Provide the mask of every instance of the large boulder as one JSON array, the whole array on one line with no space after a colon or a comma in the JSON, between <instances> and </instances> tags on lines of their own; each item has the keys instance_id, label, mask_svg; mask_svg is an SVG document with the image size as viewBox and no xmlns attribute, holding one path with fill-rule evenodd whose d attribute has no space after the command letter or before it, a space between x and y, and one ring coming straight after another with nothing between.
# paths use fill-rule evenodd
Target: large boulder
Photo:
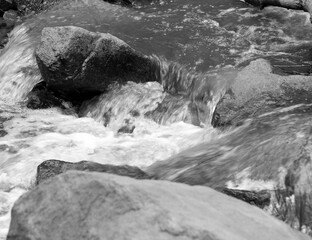
<instances>
[{"instance_id":1,"label":"large boulder","mask_svg":"<svg viewBox=\"0 0 312 240\"><path fill-rule=\"evenodd\" d=\"M93 172L104 172L118 175L122 176L126 176L138 179L150 179L151 177L137 167L130 166L126 165L122 166L117 166L106 164L101 164L94 162L86 161L82 161L74 163L57 160L46 160L40 164L37 168L36 180L36 184L40 184L50 178L70 170L75 170Z\"/></svg>"},{"instance_id":2,"label":"large boulder","mask_svg":"<svg viewBox=\"0 0 312 240\"><path fill-rule=\"evenodd\" d=\"M24 239L32 240L39 239L52 240L93 239L158 239L168 240L173 239L197 239L226 240L231 239L248 240L252 239L259 240L273 239L278 240L309 239L309 237L297 232L278 220L271 217L259 209L205 187L191 187L186 185L159 181L140 181L125 177L107 174L76 172L70 172L60 175L40 185L22 196L15 204L12 211L12 219L7 240Z\"/></svg>"},{"instance_id":3,"label":"large boulder","mask_svg":"<svg viewBox=\"0 0 312 240\"><path fill-rule=\"evenodd\" d=\"M304 103L312 103L312 84L310 76L294 75L286 75L271 66L269 61L262 59L258 59L253 61L247 66L240 70L234 80L229 89L222 99L217 105L213 124L214 126L235 125L240 124L244 119L255 117L267 112L271 111L279 107L286 107L297 104Z\"/></svg>"},{"instance_id":4,"label":"large boulder","mask_svg":"<svg viewBox=\"0 0 312 240\"><path fill-rule=\"evenodd\" d=\"M43 78L50 88L60 92L69 98L81 98L103 92L113 83L126 83L127 81L140 82L146 82L155 80L155 72L154 61L150 58L139 53L134 50L123 41L107 33L94 33L78 27L70 26L66 27L52 27L44 28L42 32L41 42L36 51L36 59Z\"/></svg>"}]
</instances>

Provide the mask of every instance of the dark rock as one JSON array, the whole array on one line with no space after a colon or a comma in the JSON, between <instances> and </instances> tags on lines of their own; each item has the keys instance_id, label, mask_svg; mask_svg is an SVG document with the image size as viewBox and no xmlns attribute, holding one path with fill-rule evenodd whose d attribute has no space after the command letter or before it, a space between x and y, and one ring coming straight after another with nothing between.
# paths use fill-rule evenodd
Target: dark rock
<instances>
[{"instance_id":1,"label":"dark rock","mask_svg":"<svg viewBox=\"0 0 312 240\"><path fill-rule=\"evenodd\" d=\"M146 82L155 80L155 62L150 58L138 53L121 40L109 34L90 32L82 28L70 26L66 27L44 28L42 32L41 44L36 51L36 57L40 71L49 88L53 89L62 93L68 98L81 99L96 95L107 90L108 86L113 83L126 83L127 81L140 82Z\"/></svg>"},{"instance_id":2,"label":"dark rock","mask_svg":"<svg viewBox=\"0 0 312 240\"><path fill-rule=\"evenodd\" d=\"M126 133L130 134L133 133L133 132L135 128L135 127L132 122L128 119L125 120L125 125L121 127L118 131L118 133Z\"/></svg>"},{"instance_id":3,"label":"dark rock","mask_svg":"<svg viewBox=\"0 0 312 240\"><path fill-rule=\"evenodd\" d=\"M150 179L151 177L144 172L139 168L126 165L121 166L117 166L97 163L88 161L84 161L73 163L57 160L46 160L37 167L36 184L39 184L48 179L64 172L71 170L75 170L93 172L103 172L120 175L121 176L126 176L138 179Z\"/></svg>"},{"instance_id":4,"label":"dark rock","mask_svg":"<svg viewBox=\"0 0 312 240\"><path fill-rule=\"evenodd\" d=\"M7 135L9 133L3 129L0 129L0 137L3 137Z\"/></svg>"},{"instance_id":5,"label":"dark rock","mask_svg":"<svg viewBox=\"0 0 312 240\"><path fill-rule=\"evenodd\" d=\"M27 102L26 104L28 108L35 109L41 109L55 107L63 107L62 103L65 101L55 96L55 94L46 87L44 83L40 83L28 94L27 98Z\"/></svg>"},{"instance_id":6,"label":"dark rock","mask_svg":"<svg viewBox=\"0 0 312 240\"><path fill-rule=\"evenodd\" d=\"M23 239L32 240L38 239L53 240L67 240L94 239L105 240L112 239L116 240L127 239L173 240L177 239L190 240L196 239L225 240L231 239L250 240L263 240L272 239L277 240L310 239L308 236L294 230L282 222L270 216L261 210L245 203L205 187L191 187L186 185L162 181L140 180L108 174L71 171L60 175L38 186L25 194L15 202L12 212L12 217L7 240Z\"/></svg>"},{"instance_id":7,"label":"dark rock","mask_svg":"<svg viewBox=\"0 0 312 240\"><path fill-rule=\"evenodd\" d=\"M291 75L289 76L274 74L273 69L268 61L261 59L257 59L244 68L240 71L229 89L221 101L217 104L212 123L215 127L220 126L239 125L243 120L261 115L261 114L269 112L279 107L286 107L303 103L312 103L312 83L309 76Z\"/></svg>"},{"instance_id":8,"label":"dark rock","mask_svg":"<svg viewBox=\"0 0 312 240\"><path fill-rule=\"evenodd\" d=\"M260 191L258 192L254 191L250 191L235 189L224 188L220 189L216 189L223 193L232 197L239 199L243 201L261 208L263 208L270 205L271 201L271 196L270 192L266 191Z\"/></svg>"}]
</instances>

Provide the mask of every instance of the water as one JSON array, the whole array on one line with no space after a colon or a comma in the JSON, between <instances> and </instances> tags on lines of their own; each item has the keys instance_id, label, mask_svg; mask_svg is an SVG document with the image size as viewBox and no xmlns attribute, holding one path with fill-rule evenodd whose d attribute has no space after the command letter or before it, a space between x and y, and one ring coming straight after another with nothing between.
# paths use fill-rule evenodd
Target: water
<instances>
[{"instance_id":1,"label":"water","mask_svg":"<svg viewBox=\"0 0 312 240\"><path fill-rule=\"evenodd\" d=\"M172 157L173 161L183 158L186 153L192 157L208 154L210 145L214 147L210 153L214 155L221 151L230 159L232 155L244 156L247 146L236 139L243 139L250 134L248 127L223 133L211 127L209 123L217 103L229 84L241 67L247 65L249 61L260 57L269 59L276 66L285 71L291 69L300 74L309 74L311 59L311 41L312 27L306 13L277 8L268 8L263 11L250 7L241 1L225 0L183 0L139 2L132 9L91 0L73 0L59 5L52 10L26 20L24 24L16 27L10 35L9 42L1 52L0 59L0 121L6 134L0 138L0 239L5 239L10 219L10 208L18 197L33 186L37 165L48 158L74 162L86 160L119 165L128 164L147 169L154 162ZM158 123L141 115L135 118L127 113L138 107L147 112L165 97L162 87L155 82L119 90L108 96L98 96L103 99L111 99L96 104L92 101L85 104L79 115L83 117L55 108L43 110L32 110L25 108L25 99L32 88L42 80L34 59L33 52L39 41L41 30L47 26L73 25L82 27L92 31L108 32L120 38L137 50L149 55L154 54L161 58L165 67L170 60L181 64L171 74L167 74L168 79L176 80L176 73L180 72L183 79L202 77L204 86L209 85L210 98L208 102L210 118L208 122L200 127L178 121L182 119L183 107L163 117ZM126 118L134 121L135 127L133 134L118 134L118 130ZM113 104L116 108L111 121L106 124L101 117ZM114 93L122 95L124 91L132 96L125 106L123 98L114 97ZM259 141L248 150L255 158ZM271 136L262 130L263 141ZM240 148L240 153L233 152L237 146L245 146ZM258 136L257 127L255 132L250 139ZM281 126L291 125L291 119ZM178 168L168 179L177 174ZM261 151L265 151L270 145L266 145ZM231 147L226 147L233 140ZM279 131L287 130L281 127ZM270 147L269 152L275 150Z\"/></svg>"}]
</instances>

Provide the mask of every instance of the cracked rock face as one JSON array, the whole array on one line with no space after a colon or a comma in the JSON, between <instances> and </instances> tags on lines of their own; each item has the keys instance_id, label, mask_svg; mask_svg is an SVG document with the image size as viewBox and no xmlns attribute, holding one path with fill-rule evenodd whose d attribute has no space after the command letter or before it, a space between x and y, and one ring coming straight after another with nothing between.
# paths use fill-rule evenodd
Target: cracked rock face
<instances>
[{"instance_id":1,"label":"cracked rock face","mask_svg":"<svg viewBox=\"0 0 312 240\"><path fill-rule=\"evenodd\" d=\"M48 27L43 29L42 34L41 42L36 51L36 57L39 68L43 78L49 88L59 92L69 99L76 98L80 99L84 96L89 97L105 91L110 84L115 83L124 83L128 81L139 82L146 82L155 80L153 62L150 58L135 51L131 47L121 40L107 33L94 33L78 27L70 26L66 27Z\"/></svg>"},{"instance_id":2,"label":"cracked rock face","mask_svg":"<svg viewBox=\"0 0 312 240\"><path fill-rule=\"evenodd\" d=\"M176 183L148 180L139 180L102 173L90 173L75 171L69 171L43 183L21 197L15 204L12 211L12 220L7 240L25 239L30 240L40 239L51 240L107 239L166 240L177 239L186 240L191 239L214 240L246 240L273 239L278 240L309 239L309 237L296 232L285 224L263 212L259 209L240 201L217 192L209 188L200 186L194 187Z\"/></svg>"}]
</instances>

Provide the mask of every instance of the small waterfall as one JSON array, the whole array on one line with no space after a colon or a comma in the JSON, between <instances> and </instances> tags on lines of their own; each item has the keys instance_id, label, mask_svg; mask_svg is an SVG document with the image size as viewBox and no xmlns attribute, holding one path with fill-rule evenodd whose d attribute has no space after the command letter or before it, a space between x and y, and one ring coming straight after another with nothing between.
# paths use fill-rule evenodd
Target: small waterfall
<instances>
[{"instance_id":1,"label":"small waterfall","mask_svg":"<svg viewBox=\"0 0 312 240\"><path fill-rule=\"evenodd\" d=\"M16 27L12 31L9 36L9 40L7 44L0 54L0 100L1 100L9 104L14 103L25 100L27 95L35 85L41 81L41 77L34 55L34 43L28 33L30 28L22 24Z\"/></svg>"}]
</instances>

